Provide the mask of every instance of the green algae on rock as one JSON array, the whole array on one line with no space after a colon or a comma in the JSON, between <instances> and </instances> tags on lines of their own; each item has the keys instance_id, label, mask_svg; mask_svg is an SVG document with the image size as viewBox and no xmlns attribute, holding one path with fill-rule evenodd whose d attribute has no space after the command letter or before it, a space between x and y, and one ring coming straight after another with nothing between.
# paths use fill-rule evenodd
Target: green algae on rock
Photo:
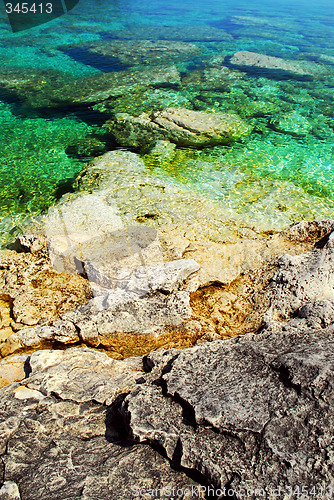
<instances>
[{"instance_id":1,"label":"green algae on rock","mask_svg":"<svg viewBox=\"0 0 334 500\"><path fill-rule=\"evenodd\" d=\"M210 113L195 111L179 108L169 108L163 111L150 114L152 115L143 114L138 117L134 117L126 113L115 114L115 118L106 122L105 126L113 135L118 143L124 146L137 147L145 146L157 140L168 140L175 143L180 146L199 146L229 143L239 139L243 136L248 135L251 131L251 127L235 114L214 113Z\"/></svg>"},{"instance_id":2,"label":"green algae on rock","mask_svg":"<svg viewBox=\"0 0 334 500\"><path fill-rule=\"evenodd\" d=\"M92 104L112 98L131 94L134 92L143 91L149 87L156 88L170 88L178 87L180 83L180 75L175 65L170 66L155 66L154 68L131 71L110 72L81 78L50 93L50 106L79 105Z\"/></svg>"}]
</instances>

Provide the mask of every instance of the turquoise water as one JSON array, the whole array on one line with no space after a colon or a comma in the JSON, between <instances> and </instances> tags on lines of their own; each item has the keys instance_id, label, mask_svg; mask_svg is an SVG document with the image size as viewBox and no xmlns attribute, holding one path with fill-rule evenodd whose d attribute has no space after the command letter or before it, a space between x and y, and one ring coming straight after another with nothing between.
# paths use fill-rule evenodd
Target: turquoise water
<instances>
[{"instance_id":1,"label":"turquoise water","mask_svg":"<svg viewBox=\"0 0 334 500\"><path fill-rule=\"evenodd\" d=\"M144 156L151 173L175 180L232 209L260 226L264 221L275 229L300 219L334 216L334 7L332 2L288 1L183 1L94 1L82 0L71 12L46 24L15 34L11 33L4 9L0 12L0 154L0 217L1 243L5 244L24 228L24 223L44 212L63 194L70 190L73 179L90 159L118 146L102 124L116 113L125 112L136 115L173 106L203 111L236 113L253 127L252 134L233 144L199 150L179 149L172 160L157 163ZM295 61L313 63L321 72L305 77L251 71L232 73L222 80L214 76L214 71L224 66L230 69L229 59L236 51L250 51ZM124 83L134 71L153 71L158 67L175 65L181 76L181 85L173 87L134 83L127 91L107 99L82 99L82 95L95 93L105 75L115 74ZM165 52L136 52L139 40L166 40L170 44ZM191 44L181 50L172 44L179 42Z\"/></svg>"}]
</instances>

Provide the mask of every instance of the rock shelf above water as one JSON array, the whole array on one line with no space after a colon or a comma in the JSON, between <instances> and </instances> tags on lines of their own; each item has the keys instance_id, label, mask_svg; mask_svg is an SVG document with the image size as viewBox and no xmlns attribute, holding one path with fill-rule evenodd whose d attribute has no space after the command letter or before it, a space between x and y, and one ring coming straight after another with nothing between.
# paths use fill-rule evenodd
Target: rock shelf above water
<instances>
[{"instance_id":1,"label":"rock shelf above water","mask_svg":"<svg viewBox=\"0 0 334 500\"><path fill-rule=\"evenodd\" d=\"M75 347L65 350L44 350L20 357L25 366L18 381L0 389L0 448L4 486L0 492L3 497L7 491L12 491L15 499L35 500L36 496L53 500L69 498L133 498L133 486L151 488L176 487L189 493L180 493L180 498L202 498L207 486L217 490L231 488L236 495L245 488L263 490L260 497L269 498L272 488L288 491L302 483L310 490L324 491L333 479L331 456L333 452L331 430L334 423L333 404L334 333L333 242L334 221L328 221L296 224L282 234L286 241L312 249L294 257L283 256L277 263L278 268L269 280L265 292L270 301L263 310L263 323L256 331L231 339L202 343L192 348L155 351L143 358L139 356L117 361L96 350ZM274 310L281 307L285 315L278 318ZM192 488L198 488L199 495L191 496Z\"/></svg>"}]
</instances>

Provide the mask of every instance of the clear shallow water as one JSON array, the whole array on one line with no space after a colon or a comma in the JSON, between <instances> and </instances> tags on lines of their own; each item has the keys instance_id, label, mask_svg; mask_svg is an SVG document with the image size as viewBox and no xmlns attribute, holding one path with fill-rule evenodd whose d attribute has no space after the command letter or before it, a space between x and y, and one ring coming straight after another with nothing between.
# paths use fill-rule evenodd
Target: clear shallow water
<instances>
[{"instance_id":1,"label":"clear shallow water","mask_svg":"<svg viewBox=\"0 0 334 500\"><path fill-rule=\"evenodd\" d=\"M114 112L127 112L134 115L173 106L212 112L220 111L236 113L253 126L253 132L246 138L232 145L205 149L201 151L179 150L172 161L157 164L146 158L149 169L156 175L172 178L231 208L251 222L279 228L296 220L334 215L334 8L331 2L313 2L302 0L270 2L214 1L183 2L171 1L81 1L70 13L42 26L15 34L11 33L3 8L0 14L0 125L0 225L3 242L7 241L9 232L14 235L27 215L33 216L43 211L69 188L72 180L86 161L117 146L101 126ZM56 90L104 73L149 69L160 62L155 59L135 57L131 52L128 58L87 52L85 44L122 40L135 47L138 39L153 39L161 38L192 43L201 49L200 54L192 57L174 56L161 60L161 64L176 64L183 77L181 87L173 89L145 87L134 87L132 91L108 102L74 107L68 102L59 106L49 103L48 96ZM240 49L292 60L316 62L326 68L326 74L311 79L279 77L271 75L246 73L219 86L214 78L203 83L200 73L205 68L218 66Z\"/></svg>"}]
</instances>

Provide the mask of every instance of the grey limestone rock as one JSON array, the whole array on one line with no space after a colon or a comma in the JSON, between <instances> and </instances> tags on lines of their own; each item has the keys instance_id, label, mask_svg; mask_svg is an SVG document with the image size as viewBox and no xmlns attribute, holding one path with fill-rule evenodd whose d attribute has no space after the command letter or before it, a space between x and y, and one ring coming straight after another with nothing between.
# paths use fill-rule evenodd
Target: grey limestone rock
<instances>
[{"instance_id":1,"label":"grey limestone rock","mask_svg":"<svg viewBox=\"0 0 334 500\"><path fill-rule=\"evenodd\" d=\"M334 422L333 402L333 382L334 352L332 339L334 314L332 304L324 301L313 306L305 306L297 317L284 324L270 324L258 335L251 334L226 341L218 341L166 355L156 353L148 363L157 366L154 377L134 388L124 401L122 410L132 435L137 441L154 443L162 447L173 462L204 474L216 488L231 487L237 495L243 488L262 489L259 498L270 498L271 490L279 487L290 499L289 490L303 483L308 490L315 486L319 494L334 483L332 452L331 429ZM315 315L327 319L322 325L311 318Z\"/></svg>"},{"instance_id":2,"label":"grey limestone rock","mask_svg":"<svg viewBox=\"0 0 334 500\"><path fill-rule=\"evenodd\" d=\"M149 144L158 140L167 140L181 146L199 146L219 144L224 144L235 141L241 137L250 133L251 127L238 116L231 113L211 113L178 108L168 108L167 110L155 112L150 115L144 113L137 117L134 117L126 113L119 113L115 115L115 118L106 122L105 126L115 137L119 144L124 146L139 147Z\"/></svg>"},{"instance_id":3,"label":"grey limestone rock","mask_svg":"<svg viewBox=\"0 0 334 500\"><path fill-rule=\"evenodd\" d=\"M327 238L325 243L322 239L319 244L320 248L295 256L285 255L280 258L278 272L273 276L271 285L272 293L271 304L266 316L267 319L280 320L288 319L294 312L305 304L321 300L327 300L334 299L334 231Z\"/></svg>"},{"instance_id":4,"label":"grey limestone rock","mask_svg":"<svg viewBox=\"0 0 334 500\"><path fill-rule=\"evenodd\" d=\"M29 378L24 382L27 387L38 391L45 395L55 394L62 399L73 399L78 402L94 401L103 404L110 404L121 394L127 392L135 384L135 380L141 376L142 366L142 358L129 358L125 360L116 360L109 358L106 354L86 348L71 348L64 351L58 350L48 350L38 351L32 354L29 360L31 371Z\"/></svg>"},{"instance_id":5,"label":"grey limestone rock","mask_svg":"<svg viewBox=\"0 0 334 500\"><path fill-rule=\"evenodd\" d=\"M139 373L140 360L135 358L116 363L104 354L88 349L77 349L77 354L73 351L42 351L34 353L31 359L32 375L20 384L15 382L0 390L0 443L2 487L0 491L0 498L4 500L61 500L81 498L91 500L106 498L132 500L139 490L144 498L161 498L161 489L173 487L180 491L179 498L190 499L192 487L198 489L200 485L182 473L171 469L168 461L147 445L136 445L127 440L117 416L118 401L114 398L124 398L124 392L130 389ZM115 401L110 407L100 402ZM201 492L198 498L205 498Z\"/></svg>"},{"instance_id":6,"label":"grey limestone rock","mask_svg":"<svg viewBox=\"0 0 334 500\"><path fill-rule=\"evenodd\" d=\"M167 326L178 326L192 315L189 303L189 294L184 291L173 292L167 295L158 291L141 297L132 292L113 291L104 296L100 296L90 301L83 307L64 315L64 319L72 321L78 327L80 337L86 342L92 345L109 345L110 336L120 333L133 333L152 334L159 331Z\"/></svg>"}]
</instances>

